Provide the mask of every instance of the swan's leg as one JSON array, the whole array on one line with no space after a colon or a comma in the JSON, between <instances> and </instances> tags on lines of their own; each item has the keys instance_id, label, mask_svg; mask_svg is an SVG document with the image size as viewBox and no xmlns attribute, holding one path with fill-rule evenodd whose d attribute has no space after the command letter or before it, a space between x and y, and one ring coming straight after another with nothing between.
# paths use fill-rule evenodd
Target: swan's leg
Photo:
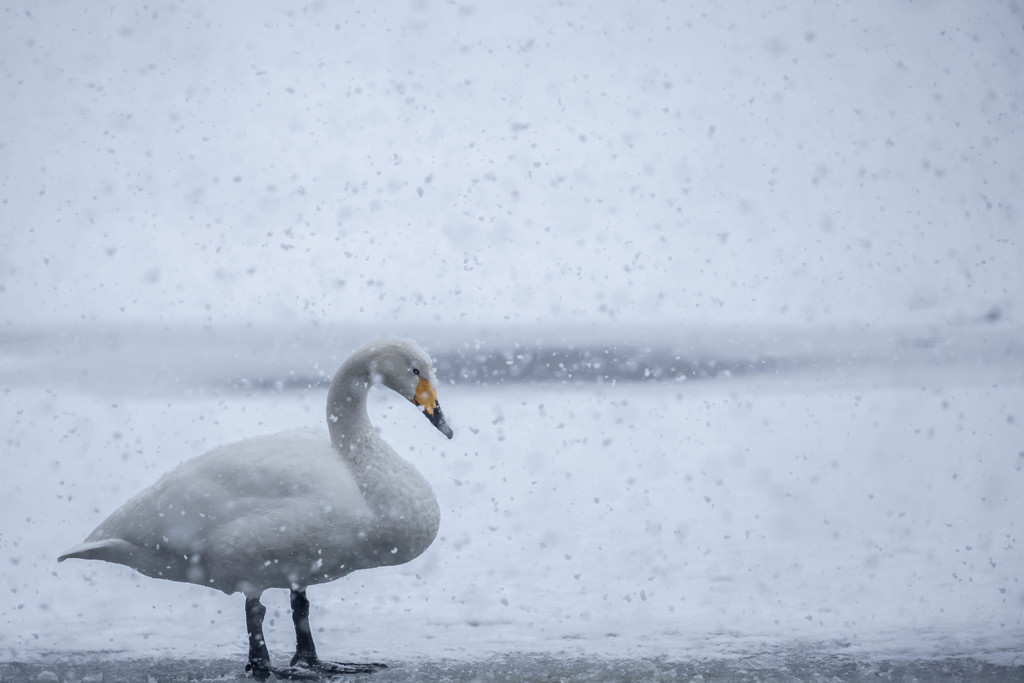
<instances>
[{"instance_id":1,"label":"swan's leg","mask_svg":"<svg viewBox=\"0 0 1024 683\"><path fill-rule=\"evenodd\" d=\"M371 673L387 668L385 664L373 663L347 663L325 662L318 659L308 620L309 610L309 602L306 596L305 590L292 590L291 592L291 599L292 617L296 633L296 652L290 663L293 668L297 663L302 667L306 667L324 675Z\"/></svg>"},{"instance_id":2,"label":"swan's leg","mask_svg":"<svg viewBox=\"0 0 1024 683\"><path fill-rule=\"evenodd\" d=\"M263 632L262 625L266 610L258 596L253 598L247 598L245 603L247 628L249 643L249 660L246 671L251 673L258 680L266 680L270 673L270 658Z\"/></svg>"},{"instance_id":3,"label":"swan's leg","mask_svg":"<svg viewBox=\"0 0 1024 683\"><path fill-rule=\"evenodd\" d=\"M299 590L291 589L290 600L292 612L292 618L296 634L296 651L290 663L293 667L297 662L312 667L319 663L309 624L309 602L306 596L305 590Z\"/></svg>"}]
</instances>

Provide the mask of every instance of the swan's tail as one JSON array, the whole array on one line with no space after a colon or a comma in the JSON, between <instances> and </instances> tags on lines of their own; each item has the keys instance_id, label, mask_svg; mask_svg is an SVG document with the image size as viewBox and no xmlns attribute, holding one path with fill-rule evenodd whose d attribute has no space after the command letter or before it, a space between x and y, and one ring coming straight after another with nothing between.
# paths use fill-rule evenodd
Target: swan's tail
<instances>
[{"instance_id":1,"label":"swan's tail","mask_svg":"<svg viewBox=\"0 0 1024 683\"><path fill-rule=\"evenodd\" d=\"M129 560L133 555L137 556L141 548L127 541L120 539L104 539L104 540L85 542L75 546L62 554L56 559L60 562L70 558L100 560L122 564L130 564Z\"/></svg>"},{"instance_id":2,"label":"swan's tail","mask_svg":"<svg viewBox=\"0 0 1024 683\"><path fill-rule=\"evenodd\" d=\"M219 589L229 593L236 589L232 583L227 591L207 576L205 567L199 562L200 554L189 555L146 548L122 539L114 538L94 541L87 541L73 547L56 558L60 562L71 558L93 560L100 560L127 566L149 577L200 584Z\"/></svg>"}]
</instances>

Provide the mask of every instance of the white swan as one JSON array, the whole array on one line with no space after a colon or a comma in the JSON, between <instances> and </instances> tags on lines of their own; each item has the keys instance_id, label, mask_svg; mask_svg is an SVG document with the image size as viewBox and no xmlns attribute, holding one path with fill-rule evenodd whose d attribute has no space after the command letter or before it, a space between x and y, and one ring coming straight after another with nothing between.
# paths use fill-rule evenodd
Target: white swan
<instances>
[{"instance_id":1,"label":"white swan","mask_svg":"<svg viewBox=\"0 0 1024 683\"><path fill-rule=\"evenodd\" d=\"M416 558L433 542L439 527L439 508L429 483L375 432L365 409L369 387L380 383L419 405L433 425L450 439L453 434L440 409L435 389L436 379L428 355L414 342L388 339L372 342L358 349L339 367L327 395L328 438L318 431L304 430L259 437L220 447L179 466L111 514L82 542L57 558L94 559L123 564L151 577L194 583L245 596L250 649L247 670L264 680L272 669L262 630L262 593L269 588L289 588L298 648L291 662L327 673L360 665L333 665L318 660L308 624L307 586L334 580L359 569L404 563ZM383 665L366 665L364 671Z\"/></svg>"}]
</instances>

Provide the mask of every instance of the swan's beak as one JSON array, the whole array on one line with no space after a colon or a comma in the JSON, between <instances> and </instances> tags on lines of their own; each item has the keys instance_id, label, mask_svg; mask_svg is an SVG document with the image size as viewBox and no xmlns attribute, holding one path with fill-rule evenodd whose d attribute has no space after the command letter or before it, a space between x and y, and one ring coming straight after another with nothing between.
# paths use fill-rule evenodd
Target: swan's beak
<instances>
[{"instance_id":1,"label":"swan's beak","mask_svg":"<svg viewBox=\"0 0 1024 683\"><path fill-rule=\"evenodd\" d=\"M450 440L453 436L453 431L447 423L444 417L437 399L436 391L427 379L420 377L415 393L413 402L422 407L428 420Z\"/></svg>"},{"instance_id":2,"label":"swan's beak","mask_svg":"<svg viewBox=\"0 0 1024 683\"><path fill-rule=\"evenodd\" d=\"M427 413L428 420L449 439L453 438L453 430L447 423L445 419L438 403L435 403L435 407L432 413Z\"/></svg>"}]
</instances>

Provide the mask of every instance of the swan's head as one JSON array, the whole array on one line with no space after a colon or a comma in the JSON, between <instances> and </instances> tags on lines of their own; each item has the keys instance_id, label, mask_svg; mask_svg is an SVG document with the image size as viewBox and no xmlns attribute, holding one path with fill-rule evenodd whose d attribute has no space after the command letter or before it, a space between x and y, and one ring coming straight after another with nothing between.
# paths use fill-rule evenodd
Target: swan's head
<instances>
[{"instance_id":1,"label":"swan's head","mask_svg":"<svg viewBox=\"0 0 1024 683\"><path fill-rule=\"evenodd\" d=\"M369 367L371 383L388 387L420 407L430 422L450 440L454 433L445 420L438 401L436 390L437 381L429 357L423 349L413 342L405 340L388 339L373 342L366 347L370 354Z\"/></svg>"}]
</instances>

